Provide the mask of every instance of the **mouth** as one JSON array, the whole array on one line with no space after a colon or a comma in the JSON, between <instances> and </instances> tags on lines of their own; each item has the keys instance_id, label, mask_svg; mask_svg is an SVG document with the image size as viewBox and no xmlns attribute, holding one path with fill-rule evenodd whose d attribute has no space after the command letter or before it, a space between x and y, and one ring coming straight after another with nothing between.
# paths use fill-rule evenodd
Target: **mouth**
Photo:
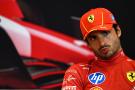
<instances>
[{"instance_id":1,"label":"mouth","mask_svg":"<svg viewBox=\"0 0 135 90\"><path fill-rule=\"evenodd\" d=\"M109 48L108 47L104 47L99 50L101 54L105 55L109 52Z\"/></svg>"}]
</instances>

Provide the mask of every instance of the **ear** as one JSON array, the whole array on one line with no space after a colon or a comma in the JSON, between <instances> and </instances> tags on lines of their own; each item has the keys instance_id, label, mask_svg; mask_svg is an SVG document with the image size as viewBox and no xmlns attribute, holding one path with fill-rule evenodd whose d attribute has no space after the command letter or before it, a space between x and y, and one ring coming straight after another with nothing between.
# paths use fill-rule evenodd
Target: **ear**
<instances>
[{"instance_id":1,"label":"ear","mask_svg":"<svg viewBox=\"0 0 135 90\"><path fill-rule=\"evenodd\" d=\"M118 24L116 28L117 30L117 34L119 38L121 35L121 30Z\"/></svg>"}]
</instances>

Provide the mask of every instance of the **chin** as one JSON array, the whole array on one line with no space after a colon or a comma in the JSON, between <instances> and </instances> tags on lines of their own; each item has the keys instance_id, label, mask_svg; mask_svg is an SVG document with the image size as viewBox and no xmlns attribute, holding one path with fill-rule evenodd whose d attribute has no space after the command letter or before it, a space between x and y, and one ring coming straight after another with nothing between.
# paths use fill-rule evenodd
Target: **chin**
<instances>
[{"instance_id":1,"label":"chin","mask_svg":"<svg viewBox=\"0 0 135 90\"><path fill-rule=\"evenodd\" d=\"M106 55L104 55L100 56L102 55L98 56L102 59L107 60L111 58L112 56L113 58L113 54L109 54L109 53Z\"/></svg>"}]
</instances>

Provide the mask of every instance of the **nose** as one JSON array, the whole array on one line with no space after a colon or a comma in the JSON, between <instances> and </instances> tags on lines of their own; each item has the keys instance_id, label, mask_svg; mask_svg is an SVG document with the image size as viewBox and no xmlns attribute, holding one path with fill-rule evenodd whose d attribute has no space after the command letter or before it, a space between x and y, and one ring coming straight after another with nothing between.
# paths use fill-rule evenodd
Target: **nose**
<instances>
[{"instance_id":1,"label":"nose","mask_svg":"<svg viewBox=\"0 0 135 90\"><path fill-rule=\"evenodd\" d=\"M105 38L104 37L100 37L98 40L98 42L100 46L104 46L106 42Z\"/></svg>"}]
</instances>

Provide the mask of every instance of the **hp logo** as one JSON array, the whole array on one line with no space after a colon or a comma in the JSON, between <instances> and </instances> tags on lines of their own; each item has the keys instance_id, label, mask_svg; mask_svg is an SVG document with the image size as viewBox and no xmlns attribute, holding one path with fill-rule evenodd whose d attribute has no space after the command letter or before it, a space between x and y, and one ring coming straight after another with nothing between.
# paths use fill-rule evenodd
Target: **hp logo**
<instances>
[{"instance_id":1,"label":"hp logo","mask_svg":"<svg viewBox=\"0 0 135 90\"><path fill-rule=\"evenodd\" d=\"M88 80L93 84L97 84L95 85L100 84L104 82L106 78L104 74L99 72L94 72L96 73L93 73L88 76Z\"/></svg>"}]
</instances>

